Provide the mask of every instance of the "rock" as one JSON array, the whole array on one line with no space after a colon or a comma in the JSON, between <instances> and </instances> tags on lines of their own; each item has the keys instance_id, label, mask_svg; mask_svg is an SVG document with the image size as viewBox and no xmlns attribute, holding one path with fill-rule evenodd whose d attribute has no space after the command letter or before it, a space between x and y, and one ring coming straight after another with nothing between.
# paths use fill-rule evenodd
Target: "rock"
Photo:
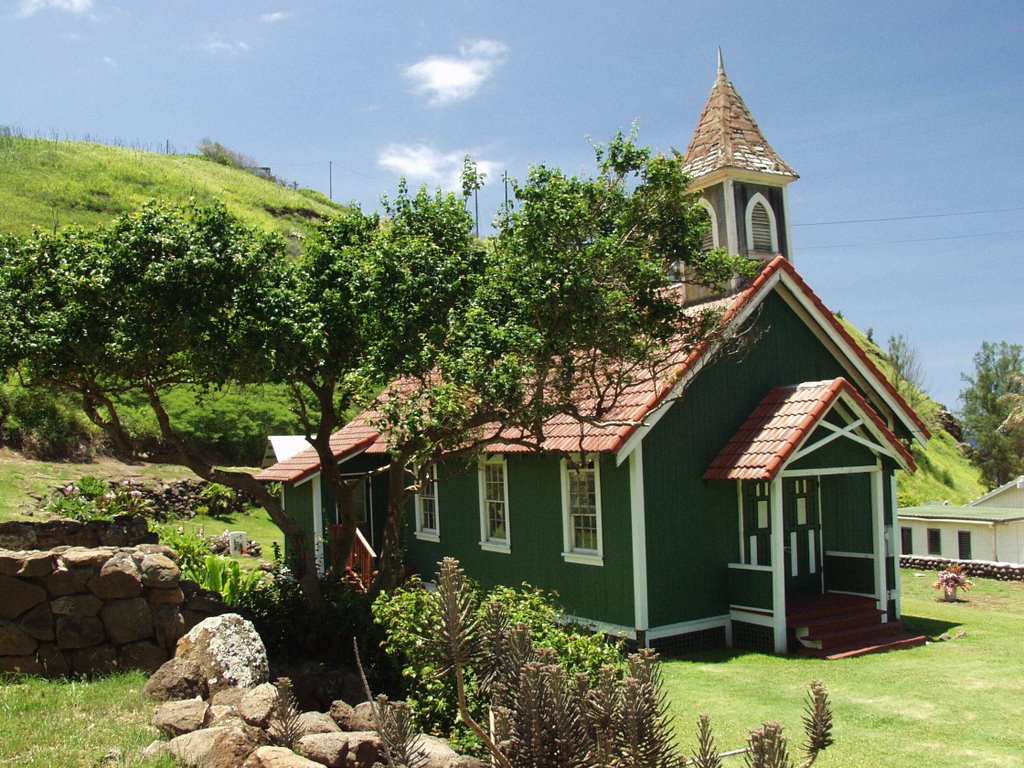
<instances>
[{"instance_id":1,"label":"rock","mask_svg":"<svg viewBox=\"0 0 1024 768\"><path fill-rule=\"evenodd\" d=\"M53 614L60 616L97 616L103 606L103 601L91 594L82 594L58 597L50 601L50 608Z\"/></svg>"},{"instance_id":2,"label":"rock","mask_svg":"<svg viewBox=\"0 0 1024 768\"><path fill-rule=\"evenodd\" d=\"M421 734L417 743L416 753L420 755L423 761L421 768L448 768L459 755L451 747L447 741L428 734Z\"/></svg>"},{"instance_id":3,"label":"rock","mask_svg":"<svg viewBox=\"0 0 1024 768\"><path fill-rule=\"evenodd\" d=\"M300 739L297 746L297 752L314 761L330 768L370 768L382 757L382 744L377 733L370 731L355 731L307 735Z\"/></svg>"},{"instance_id":4,"label":"rock","mask_svg":"<svg viewBox=\"0 0 1024 768\"><path fill-rule=\"evenodd\" d=\"M65 676L69 674L71 669L69 658L59 650L55 644L41 644L36 652L36 658L43 667L47 675L52 676Z\"/></svg>"},{"instance_id":5,"label":"rock","mask_svg":"<svg viewBox=\"0 0 1024 768\"><path fill-rule=\"evenodd\" d=\"M48 593L54 597L72 595L86 591L89 581L96 576L96 570L90 567L73 567L65 568L59 567L43 579L43 583Z\"/></svg>"},{"instance_id":6,"label":"rock","mask_svg":"<svg viewBox=\"0 0 1024 768\"><path fill-rule=\"evenodd\" d=\"M150 588L165 589L177 587L180 576L180 569L176 563L164 554L148 554L143 557L140 567L143 585Z\"/></svg>"},{"instance_id":7,"label":"rock","mask_svg":"<svg viewBox=\"0 0 1024 768\"><path fill-rule=\"evenodd\" d=\"M154 761L166 755L170 755L169 747L167 742L159 740L155 740L145 747L142 753L143 762L147 762Z\"/></svg>"},{"instance_id":8,"label":"rock","mask_svg":"<svg viewBox=\"0 0 1024 768\"><path fill-rule=\"evenodd\" d=\"M137 669L152 673L159 669L168 659L168 653L153 642L143 641L125 645L118 651L118 664L123 669Z\"/></svg>"},{"instance_id":9,"label":"rock","mask_svg":"<svg viewBox=\"0 0 1024 768\"><path fill-rule=\"evenodd\" d=\"M101 545L105 546L120 547L127 547L129 544L129 538L127 530L123 524L116 521L112 521L104 525L95 525L94 529Z\"/></svg>"},{"instance_id":10,"label":"rock","mask_svg":"<svg viewBox=\"0 0 1024 768\"><path fill-rule=\"evenodd\" d=\"M298 721L297 730L300 740L303 736L315 734L340 732L340 728L330 716L329 714L316 712L304 712L299 716Z\"/></svg>"},{"instance_id":11,"label":"rock","mask_svg":"<svg viewBox=\"0 0 1024 768\"><path fill-rule=\"evenodd\" d=\"M82 567L94 568L98 572L102 567L113 555L115 550L111 548L100 549L96 548L82 548L77 547L64 551L60 556L60 560L67 568Z\"/></svg>"},{"instance_id":12,"label":"rock","mask_svg":"<svg viewBox=\"0 0 1024 768\"><path fill-rule=\"evenodd\" d=\"M233 721L238 720L243 723L238 717L234 707L226 705L211 705L210 710L210 716L209 725L222 725L225 721L229 719Z\"/></svg>"},{"instance_id":13,"label":"rock","mask_svg":"<svg viewBox=\"0 0 1024 768\"><path fill-rule=\"evenodd\" d=\"M269 726L275 705L277 701L277 688L268 681L246 691L237 706L237 714L248 724L265 729Z\"/></svg>"},{"instance_id":14,"label":"rock","mask_svg":"<svg viewBox=\"0 0 1024 768\"><path fill-rule=\"evenodd\" d=\"M449 762L447 768L488 768L488 764L482 760L470 756L458 755Z\"/></svg>"},{"instance_id":15,"label":"rock","mask_svg":"<svg viewBox=\"0 0 1024 768\"><path fill-rule=\"evenodd\" d=\"M168 605L154 605L151 609L153 617L153 625L156 641L159 646L173 652L179 639L185 634L186 629L184 619L176 606Z\"/></svg>"},{"instance_id":16,"label":"rock","mask_svg":"<svg viewBox=\"0 0 1024 768\"><path fill-rule=\"evenodd\" d=\"M147 599L151 605L172 605L177 606L182 604L185 599L182 590L178 587L168 588L170 589L158 588L151 588L148 593Z\"/></svg>"},{"instance_id":17,"label":"rock","mask_svg":"<svg viewBox=\"0 0 1024 768\"><path fill-rule=\"evenodd\" d=\"M51 573L54 569L56 565L56 557L52 552L46 551L33 552L25 553L22 558L22 564L17 575L24 578L41 578Z\"/></svg>"},{"instance_id":18,"label":"rock","mask_svg":"<svg viewBox=\"0 0 1024 768\"><path fill-rule=\"evenodd\" d=\"M287 748L279 747L264 746L256 749L242 765L242 768L322 768L322 764L315 762L296 754Z\"/></svg>"},{"instance_id":19,"label":"rock","mask_svg":"<svg viewBox=\"0 0 1024 768\"><path fill-rule=\"evenodd\" d=\"M162 701L188 699L198 696L205 699L209 693L205 675L197 662L189 659L172 658L164 664L149 678L143 691L154 698Z\"/></svg>"},{"instance_id":20,"label":"rock","mask_svg":"<svg viewBox=\"0 0 1024 768\"><path fill-rule=\"evenodd\" d=\"M341 699L333 701L330 707L329 714L334 721L338 724L341 730L359 730L361 729L351 727L354 716L354 708L347 702Z\"/></svg>"},{"instance_id":21,"label":"rock","mask_svg":"<svg viewBox=\"0 0 1024 768\"><path fill-rule=\"evenodd\" d=\"M153 637L153 618L147 601L141 597L136 598L112 600L107 602L101 610L100 615L108 637L116 645L121 645Z\"/></svg>"},{"instance_id":22,"label":"rock","mask_svg":"<svg viewBox=\"0 0 1024 768\"><path fill-rule=\"evenodd\" d=\"M101 643L105 638L103 625L99 617L85 616L61 616L56 619L56 635L58 647L62 650L70 650L89 647Z\"/></svg>"},{"instance_id":23,"label":"rock","mask_svg":"<svg viewBox=\"0 0 1024 768\"><path fill-rule=\"evenodd\" d=\"M0 602L0 619L13 619L46 600L46 590L39 586L20 579L0 575L0 594L3 598Z\"/></svg>"},{"instance_id":24,"label":"rock","mask_svg":"<svg viewBox=\"0 0 1024 768\"><path fill-rule=\"evenodd\" d=\"M103 644L72 651L70 656L71 673L88 677L112 672L116 667L117 655L113 645Z\"/></svg>"},{"instance_id":25,"label":"rock","mask_svg":"<svg viewBox=\"0 0 1024 768\"><path fill-rule=\"evenodd\" d=\"M24 523L13 521L0 524L0 548L11 550L28 550L35 549L37 545L37 539L34 526Z\"/></svg>"},{"instance_id":26,"label":"rock","mask_svg":"<svg viewBox=\"0 0 1024 768\"><path fill-rule=\"evenodd\" d=\"M202 729L207 724L210 714L210 707L203 699L195 698L187 700L167 701L158 708L151 722L154 727L172 737Z\"/></svg>"},{"instance_id":27,"label":"rock","mask_svg":"<svg viewBox=\"0 0 1024 768\"><path fill-rule=\"evenodd\" d=\"M143 590L141 571L129 552L119 551L113 554L102 567L98 575L89 581L88 588L98 597L105 600L131 598L139 596Z\"/></svg>"},{"instance_id":28,"label":"rock","mask_svg":"<svg viewBox=\"0 0 1024 768\"><path fill-rule=\"evenodd\" d=\"M266 737L259 730L245 726L223 726L203 729L177 736L167 743L167 751L179 762L194 768L212 768L216 765L226 768L240 765L251 752L258 746L266 743ZM224 756L247 750L246 755L236 762L224 762ZM214 752L219 743L221 748Z\"/></svg>"},{"instance_id":29,"label":"rock","mask_svg":"<svg viewBox=\"0 0 1024 768\"><path fill-rule=\"evenodd\" d=\"M39 641L53 641L55 637L53 616L48 604L44 602L24 614L18 623L20 629Z\"/></svg>"},{"instance_id":30,"label":"rock","mask_svg":"<svg viewBox=\"0 0 1024 768\"><path fill-rule=\"evenodd\" d=\"M21 566L21 560L18 556L17 552L8 550L0 546L0 576L15 576L18 572Z\"/></svg>"},{"instance_id":31,"label":"rock","mask_svg":"<svg viewBox=\"0 0 1024 768\"><path fill-rule=\"evenodd\" d=\"M249 691L249 689L233 688L225 688L212 694L209 702L213 705L229 706L233 709L237 709L243 699Z\"/></svg>"},{"instance_id":32,"label":"rock","mask_svg":"<svg viewBox=\"0 0 1024 768\"><path fill-rule=\"evenodd\" d=\"M212 692L231 686L250 688L268 681L269 665L266 650L262 640L251 623L237 614L227 614L204 620L178 641L175 654L177 658L191 659L197 662L203 671Z\"/></svg>"},{"instance_id":33,"label":"rock","mask_svg":"<svg viewBox=\"0 0 1024 768\"><path fill-rule=\"evenodd\" d=\"M37 675L46 673L45 668L33 654L26 656L0 656L0 675L5 674L16 674Z\"/></svg>"},{"instance_id":34,"label":"rock","mask_svg":"<svg viewBox=\"0 0 1024 768\"><path fill-rule=\"evenodd\" d=\"M38 643L35 638L15 625L4 622L0 624L0 656L27 656L35 653Z\"/></svg>"}]
</instances>

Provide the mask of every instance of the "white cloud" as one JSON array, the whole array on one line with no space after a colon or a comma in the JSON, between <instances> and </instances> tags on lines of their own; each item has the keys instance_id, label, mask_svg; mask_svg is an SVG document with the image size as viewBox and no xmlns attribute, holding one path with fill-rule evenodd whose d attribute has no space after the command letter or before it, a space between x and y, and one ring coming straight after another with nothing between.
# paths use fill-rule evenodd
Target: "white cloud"
<instances>
[{"instance_id":1,"label":"white cloud","mask_svg":"<svg viewBox=\"0 0 1024 768\"><path fill-rule=\"evenodd\" d=\"M390 144L378 153L378 165L402 176L413 182L439 186L449 190L461 190L461 175L464 159L467 154L474 158L478 171L487 174L487 178L493 178L497 164L493 161L478 159L472 150L458 149L444 152L425 144Z\"/></svg>"},{"instance_id":2,"label":"white cloud","mask_svg":"<svg viewBox=\"0 0 1024 768\"><path fill-rule=\"evenodd\" d=\"M430 106L440 106L470 98L475 95L504 60L509 47L498 41L481 39L460 43L458 56L430 56L404 69L403 75L413 83L415 92L428 95Z\"/></svg>"},{"instance_id":3,"label":"white cloud","mask_svg":"<svg viewBox=\"0 0 1024 768\"><path fill-rule=\"evenodd\" d=\"M105 56L100 60L106 65L112 68L116 68L117 64L116 60L109 56Z\"/></svg>"},{"instance_id":4,"label":"white cloud","mask_svg":"<svg viewBox=\"0 0 1024 768\"><path fill-rule=\"evenodd\" d=\"M215 36L208 36L204 41L196 45L195 47L212 55L238 56L249 51L251 46L243 41L227 41Z\"/></svg>"},{"instance_id":5,"label":"white cloud","mask_svg":"<svg viewBox=\"0 0 1024 768\"><path fill-rule=\"evenodd\" d=\"M280 11L272 12L261 14L258 20L263 23L272 23L286 20L292 16L293 14L289 12Z\"/></svg>"},{"instance_id":6,"label":"white cloud","mask_svg":"<svg viewBox=\"0 0 1024 768\"><path fill-rule=\"evenodd\" d=\"M21 0L19 8L18 15L24 17L30 16L44 9L51 8L80 14L90 10L93 4L93 0Z\"/></svg>"}]
</instances>

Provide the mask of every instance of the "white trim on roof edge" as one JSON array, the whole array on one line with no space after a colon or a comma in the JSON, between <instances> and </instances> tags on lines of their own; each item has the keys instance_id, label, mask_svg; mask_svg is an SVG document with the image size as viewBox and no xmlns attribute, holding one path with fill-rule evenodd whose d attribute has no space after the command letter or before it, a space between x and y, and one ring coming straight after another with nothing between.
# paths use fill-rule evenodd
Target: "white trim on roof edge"
<instances>
[{"instance_id":1,"label":"white trim on roof edge","mask_svg":"<svg viewBox=\"0 0 1024 768\"><path fill-rule=\"evenodd\" d=\"M855 384L868 385L870 389L900 420L922 446L926 445L927 440L907 411L901 408L870 371L809 297L781 265L765 282L758 293L754 295L729 323L728 328L733 329L742 326L773 290L782 282L787 290L779 295L792 305L786 294L819 326L816 333L828 349L850 371L857 374ZM721 341L711 347L681 378L662 401L645 419L645 423L639 426L616 453L616 466L621 465L633 450L654 427L721 345ZM886 422L885 414L878 413L879 417Z\"/></svg>"}]
</instances>

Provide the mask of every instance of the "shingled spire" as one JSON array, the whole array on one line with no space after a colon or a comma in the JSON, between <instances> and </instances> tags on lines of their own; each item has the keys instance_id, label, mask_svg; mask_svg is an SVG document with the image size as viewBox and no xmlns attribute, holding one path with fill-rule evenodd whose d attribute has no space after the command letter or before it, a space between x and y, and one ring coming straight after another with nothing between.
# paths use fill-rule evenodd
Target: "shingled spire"
<instances>
[{"instance_id":1,"label":"shingled spire","mask_svg":"<svg viewBox=\"0 0 1024 768\"><path fill-rule=\"evenodd\" d=\"M704 244L706 248L718 247L755 259L766 261L779 254L791 260L786 186L799 177L770 145L726 73L722 54L719 48L717 75L684 157L684 170L692 177L691 190L700 192L711 221L711 229Z\"/></svg>"},{"instance_id":2,"label":"shingled spire","mask_svg":"<svg viewBox=\"0 0 1024 768\"><path fill-rule=\"evenodd\" d=\"M699 178L722 168L733 168L797 179L798 175L778 154L767 141L740 95L726 74L721 49L719 49L717 76L685 154L685 169L692 177Z\"/></svg>"}]
</instances>

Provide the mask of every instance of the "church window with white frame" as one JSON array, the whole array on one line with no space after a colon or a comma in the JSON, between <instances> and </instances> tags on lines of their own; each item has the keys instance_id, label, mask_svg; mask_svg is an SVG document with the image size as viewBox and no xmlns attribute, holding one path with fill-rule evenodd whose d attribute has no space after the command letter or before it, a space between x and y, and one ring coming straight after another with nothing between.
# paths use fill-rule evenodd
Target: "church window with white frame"
<instances>
[{"instance_id":1,"label":"church window with white frame","mask_svg":"<svg viewBox=\"0 0 1024 768\"><path fill-rule=\"evenodd\" d=\"M481 460L479 466L480 511L481 521L481 548L487 551L510 552L510 536L507 473L507 464L503 455L492 455Z\"/></svg>"},{"instance_id":2,"label":"church window with white frame","mask_svg":"<svg viewBox=\"0 0 1024 768\"><path fill-rule=\"evenodd\" d=\"M600 463L593 458L581 463L578 459L572 460L565 458L561 462L564 549L563 558L568 562L596 565L603 564L601 499L600 488Z\"/></svg>"},{"instance_id":3,"label":"church window with white frame","mask_svg":"<svg viewBox=\"0 0 1024 768\"><path fill-rule=\"evenodd\" d=\"M434 463L425 469L420 490L415 496L416 526L415 534L418 539L432 541L440 541L437 468Z\"/></svg>"}]
</instances>

